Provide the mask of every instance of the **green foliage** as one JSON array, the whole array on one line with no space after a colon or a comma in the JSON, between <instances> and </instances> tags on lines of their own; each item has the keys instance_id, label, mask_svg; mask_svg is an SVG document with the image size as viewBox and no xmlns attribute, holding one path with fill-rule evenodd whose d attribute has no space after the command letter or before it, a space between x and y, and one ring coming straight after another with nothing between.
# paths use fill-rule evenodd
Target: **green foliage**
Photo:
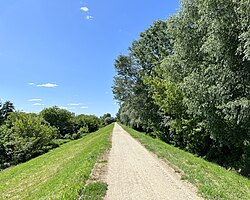
<instances>
[{"instance_id":1,"label":"green foliage","mask_svg":"<svg viewBox=\"0 0 250 200\"><path fill-rule=\"evenodd\" d=\"M78 130L77 134L80 138L81 137L87 134L88 132L89 134L89 131L87 127L82 127Z\"/></svg>"},{"instance_id":2,"label":"green foliage","mask_svg":"<svg viewBox=\"0 0 250 200\"><path fill-rule=\"evenodd\" d=\"M26 161L33 157L42 153L47 150L46 147L50 145L52 139L56 137L57 129L50 126L40 117L35 114L28 114L20 112L12 112L8 117L5 124L0 127L0 149L3 153L2 155L3 157L0 163L2 167Z\"/></svg>"},{"instance_id":3,"label":"green foliage","mask_svg":"<svg viewBox=\"0 0 250 200\"><path fill-rule=\"evenodd\" d=\"M105 124L107 125L111 124L116 121L115 118L111 117L106 117L104 120Z\"/></svg>"},{"instance_id":4,"label":"green foliage","mask_svg":"<svg viewBox=\"0 0 250 200\"><path fill-rule=\"evenodd\" d=\"M154 68L161 63L165 56L171 54L172 49L169 38L165 32L166 24L165 22L158 20L144 32L140 34L139 40L133 42L132 46L129 49L129 56L120 55L115 62L115 67L117 74L114 78L113 90L114 98L120 102L121 106L118 116L121 120L139 130L143 130L150 132L158 130L165 131L165 126L162 126L161 122L163 117L158 105L153 101L151 85L145 80L145 76L155 76Z\"/></svg>"},{"instance_id":5,"label":"green foliage","mask_svg":"<svg viewBox=\"0 0 250 200\"><path fill-rule=\"evenodd\" d=\"M138 84L139 80L139 70L136 65L134 59L131 55L127 56L123 55L120 55L115 61L114 65L117 72L117 76L114 77L114 83L112 87L113 89L114 98L119 101L123 102L131 98L133 95Z\"/></svg>"},{"instance_id":6,"label":"green foliage","mask_svg":"<svg viewBox=\"0 0 250 200\"><path fill-rule=\"evenodd\" d=\"M100 126L101 123L99 118L94 115L89 115L81 114L76 117L76 119L80 121L81 124L85 124L84 123L86 124L81 127L86 127L88 131L89 133L90 131L90 133L98 130Z\"/></svg>"},{"instance_id":7,"label":"green foliage","mask_svg":"<svg viewBox=\"0 0 250 200\"><path fill-rule=\"evenodd\" d=\"M101 125L101 122L99 118L93 115L83 115L75 116L75 114L56 106L43 109L39 115L32 113L28 114L21 112L14 112L14 105L8 101L2 105L0 102L0 169L26 161L59 146L66 141L78 139L88 133L98 130ZM107 119L109 123L113 119Z\"/></svg>"},{"instance_id":8,"label":"green foliage","mask_svg":"<svg viewBox=\"0 0 250 200\"><path fill-rule=\"evenodd\" d=\"M139 130L144 131L151 136L160 138L167 142L216 162L223 166L237 168L246 175L250 175L250 159L249 155L250 131L250 44L250 0L240 1L230 0L226 1L214 0L201 1L197 0L183 0L181 10L165 22L157 21L140 35L139 40L133 42L128 56L119 56L115 63L117 74L114 79L113 91L115 99L119 101L120 107L117 118L123 123Z\"/></svg>"},{"instance_id":9,"label":"green foliage","mask_svg":"<svg viewBox=\"0 0 250 200\"><path fill-rule=\"evenodd\" d=\"M71 121L73 128L74 131L72 132L76 133L82 128L87 131L86 132L87 134L89 131L87 125L87 124L84 117L80 116L76 116L72 119L71 120Z\"/></svg>"},{"instance_id":10,"label":"green foliage","mask_svg":"<svg viewBox=\"0 0 250 200\"><path fill-rule=\"evenodd\" d=\"M108 125L116 121L116 119L112 117L110 113L108 113L104 114L104 115L100 117L101 124L104 126Z\"/></svg>"},{"instance_id":11,"label":"green foliage","mask_svg":"<svg viewBox=\"0 0 250 200\"><path fill-rule=\"evenodd\" d=\"M249 4L250 4L248 0L244 0L246 1L242 1L238 2L239 6L237 10L236 11L238 15L239 21L241 24L241 26L239 38L240 42L237 51L238 49L238 53L245 59L250 60L250 30L249 26L250 12L250 8Z\"/></svg>"},{"instance_id":12,"label":"green foliage","mask_svg":"<svg viewBox=\"0 0 250 200\"><path fill-rule=\"evenodd\" d=\"M110 113L108 113L104 114L104 115L100 117L101 124L104 126L108 125L116 121L116 119L112 117Z\"/></svg>"},{"instance_id":13,"label":"green foliage","mask_svg":"<svg viewBox=\"0 0 250 200\"><path fill-rule=\"evenodd\" d=\"M170 42L170 39L166 32L167 28L167 23L163 21L159 20L154 22L152 26L151 26L146 30L140 34L140 39L138 40L133 42L132 45L129 49L130 50L133 57L135 58L136 64L140 66L141 72L142 73L146 75L153 75L154 71L153 71L155 67L159 66L159 65L164 58L169 55L172 54L172 46Z\"/></svg>"},{"instance_id":14,"label":"green foliage","mask_svg":"<svg viewBox=\"0 0 250 200\"><path fill-rule=\"evenodd\" d=\"M169 28L168 32L174 40L174 56L183 70L180 83L180 87L184 94L183 103L187 108L187 112L193 119L197 118L201 121L203 126L209 133L213 141L210 150L207 154L207 157L214 160L225 166L227 165L237 167L243 162L242 157L246 147L241 144L248 143L250 137L249 126L250 117L249 113L250 91L249 89L250 77L249 67L250 63L247 57L247 44L242 44L243 40L239 40L245 30L246 22L249 26L249 19L247 23L239 13L248 4L237 1L183 1L183 9L169 21ZM239 49L242 49L242 45L246 48L239 53ZM248 7L250 6L249 0Z\"/></svg>"},{"instance_id":15,"label":"green foliage","mask_svg":"<svg viewBox=\"0 0 250 200\"><path fill-rule=\"evenodd\" d=\"M183 98L183 95L181 90L178 86L178 85L164 79L157 77L150 79L152 78L147 77L147 84L151 85L151 88L152 86L154 93L153 91L152 97L154 101L159 107L164 112L169 114L170 116L181 117L182 115L185 111L185 107L184 107L182 102Z\"/></svg>"},{"instance_id":16,"label":"green foliage","mask_svg":"<svg viewBox=\"0 0 250 200\"><path fill-rule=\"evenodd\" d=\"M71 121L73 118L73 114L65 109L60 109L59 107L55 106L54 107L46 108L40 112L40 115L52 126L58 129L60 135L57 137L63 137L67 134L73 134L73 129Z\"/></svg>"},{"instance_id":17,"label":"green foliage","mask_svg":"<svg viewBox=\"0 0 250 200\"><path fill-rule=\"evenodd\" d=\"M13 103L9 101L6 101L3 105L0 101L0 125L3 124L3 123L7 118L10 113L15 111L15 109Z\"/></svg>"}]
</instances>

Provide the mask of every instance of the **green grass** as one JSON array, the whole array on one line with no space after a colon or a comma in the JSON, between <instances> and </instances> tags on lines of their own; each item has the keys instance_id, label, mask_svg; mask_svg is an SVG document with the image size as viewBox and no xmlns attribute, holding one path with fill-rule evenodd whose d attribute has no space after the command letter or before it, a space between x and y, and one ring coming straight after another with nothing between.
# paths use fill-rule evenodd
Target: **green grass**
<instances>
[{"instance_id":1,"label":"green grass","mask_svg":"<svg viewBox=\"0 0 250 200\"><path fill-rule=\"evenodd\" d=\"M176 170L180 171L182 175L182 179L185 179L197 186L199 194L203 197L207 199L211 199L238 200L250 200L250 180L239 175L234 172L227 170L217 165L204 160L170 145L167 144L157 139L154 139L148 136L125 126L122 127L128 132L135 138L141 142L147 149L153 152L161 158L172 165Z\"/></svg>"},{"instance_id":2,"label":"green grass","mask_svg":"<svg viewBox=\"0 0 250 200\"><path fill-rule=\"evenodd\" d=\"M102 200L103 198L106 194L107 188L108 190L108 185L106 183L100 182L91 182L93 183L89 183L84 190L83 194L81 198L81 199L88 200Z\"/></svg>"},{"instance_id":3,"label":"green grass","mask_svg":"<svg viewBox=\"0 0 250 200\"><path fill-rule=\"evenodd\" d=\"M25 163L15 166L0 172L0 199L28 199L32 200L37 199L71 199L77 199L82 191L86 182L97 159L104 151L111 147L110 135L114 125L110 125L105 127L94 133L88 135L78 140L67 143L43 155L33 159Z\"/></svg>"}]
</instances>

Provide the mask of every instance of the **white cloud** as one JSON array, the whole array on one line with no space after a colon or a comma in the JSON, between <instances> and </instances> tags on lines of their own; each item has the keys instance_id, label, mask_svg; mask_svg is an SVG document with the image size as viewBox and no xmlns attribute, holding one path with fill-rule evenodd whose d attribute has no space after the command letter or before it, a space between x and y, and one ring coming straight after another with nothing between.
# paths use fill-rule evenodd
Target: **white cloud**
<instances>
[{"instance_id":1,"label":"white cloud","mask_svg":"<svg viewBox=\"0 0 250 200\"><path fill-rule=\"evenodd\" d=\"M75 110L77 108L73 107L69 107L70 110Z\"/></svg>"},{"instance_id":2,"label":"white cloud","mask_svg":"<svg viewBox=\"0 0 250 200\"><path fill-rule=\"evenodd\" d=\"M67 105L71 106L78 106L82 104L80 103L71 103Z\"/></svg>"},{"instance_id":3,"label":"white cloud","mask_svg":"<svg viewBox=\"0 0 250 200\"><path fill-rule=\"evenodd\" d=\"M88 20L92 20L94 17L90 15L87 15L86 18Z\"/></svg>"},{"instance_id":4,"label":"white cloud","mask_svg":"<svg viewBox=\"0 0 250 200\"><path fill-rule=\"evenodd\" d=\"M43 106L45 104L37 103L35 103L31 105L35 106Z\"/></svg>"},{"instance_id":5,"label":"white cloud","mask_svg":"<svg viewBox=\"0 0 250 200\"><path fill-rule=\"evenodd\" d=\"M32 83L27 83L30 85L35 85L35 83L31 82Z\"/></svg>"},{"instance_id":6,"label":"white cloud","mask_svg":"<svg viewBox=\"0 0 250 200\"><path fill-rule=\"evenodd\" d=\"M53 88L51 87L56 87L59 85L52 83L47 83L45 84L38 84L37 87L46 87Z\"/></svg>"},{"instance_id":7,"label":"white cloud","mask_svg":"<svg viewBox=\"0 0 250 200\"><path fill-rule=\"evenodd\" d=\"M83 106L80 108L85 109L89 108L87 107L89 106Z\"/></svg>"},{"instance_id":8,"label":"white cloud","mask_svg":"<svg viewBox=\"0 0 250 200\"><path fill-rule=\"evenodd\" d=\"M43 100L41 99L29 99L28 101L32 102L41 101Z\"/></svg>"},{"instance_id":9,"label":"white cloud","mask_svg":"<svg viewBox=\"0 0 250 200\"><path fill-rule=\"evenodd\" d=\"M68 109L68 108L63 106L59 106L60 109Z\"/></svg>"},{"instance_id":10,"label":"white cloud","mask_svg":"<svg viewBox=\"0 0 250 200\"><path fill-rule=\"evenodd\" d=\"M90 9L88 7L84 6L85 7L82 7L79 9L83 11L86 12Z\"/></svg>"}]
</instances>

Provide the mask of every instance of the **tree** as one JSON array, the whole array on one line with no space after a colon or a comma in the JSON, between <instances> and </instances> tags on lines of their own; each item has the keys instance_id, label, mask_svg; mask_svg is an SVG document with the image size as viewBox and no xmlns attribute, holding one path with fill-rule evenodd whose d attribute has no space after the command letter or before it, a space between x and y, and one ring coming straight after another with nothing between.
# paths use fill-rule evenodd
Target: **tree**
<instances>
[{"instance_id":1,"label":"tree","mask_svg":"<svg viewBox=\"0 0 250 200\"><path fill-rule=\"evenodd\" d=\"M135 63L132 56L131 55L127 56L123 55L119 55L117 59L116 58L115 63L114 65L117 72L117 74L114 78L114 83L112 87L113 89L114 98L120 102L122 102L126 101L132 97L135 93L137 86L138 88L138 83L140 80L139 69L137 65Z\"/></svg>"},{"instance_id":2,"label":"tree","mask_svg":"<svg viewBox=\"0 0 250 200\"><path fill-rule=\"evenodd\" d=\"M58 129L59 131L60 136L58 137L63 137L67 134L73 135L72 134L74 133L73 128L72 120L73 118L73 113L72 113L65 109L60 109L59 107L55 106L54 107L46 108L40 112L40 115L52 126Z\"/></svg>"},{"instance_id":3,"label":"tree","mask_svg":"<svg viewBox=\"0 0 250 200\"><path fill-rule=\"evenodd\" d=\"M31 158L41 154L47 150L46 146L51 145L51 140L55 138L57 133L57 129L50 126L44 119L39 116L35 114L28 114L20 112L12 112L8 117L4 125L0 126L0 151L3 152L2 156L5 157L0 160L0 165L7 165L3 163L11 164L9 165L15 164L29 160ZM7 167L3 166L1 167Z\"/></svg>"},{"instance_id":4,"label":"tree","mask_svg":"<svg viewBox=\"0 0 250 200\"><path fill-rule=\"evenodd\" d=\"M130 49L132 55L135 59L136 63L140 66L141 72L144 75L154 75L154 69L159 66L162 60L173 53L173 50L169 35L167 33L167 23L163 21L159 20L156 20L150 27L140 34L140 36L139 40L137 40L133 41L132 46L128 48Z\"/></svg>"},{"instance_id":5,"label":"tree","mask_svg":"<svg viewBox=\"0 0 250 200\"><path fill-rule=\"evenodd\" d=\"M104 114L104 115L100 117L100 120L103 126L105 126L112 123L116 121L115 118L112 117L110 113L108 113Z\"/></svg>"},{"instance_id":6,"label":"tree","mask_svg":"<svg viewBox=\"0 0 250 200\"><path fill-rule=\"evenodd\" d=\"M249 152L249 140L250 136L249 127L250 93L249 86L250 80L249 65L249 48L247 36L249 31L249 6L249 1L212 1L214 0L202 1L195 0L193 1L187 0L183 2L182 10L175 16L169 20L168 33L173 41L174 54L165 66L175 72L180 77L179 86L183 93L183 104L187 107L187 112L191 118L196 120L197 124L201 124L203 129L208 132L213 143L207 156L223 165L231 165L236 166L242 162L242 156Z\"/></svg>"},{"instance_id":7,"label":"tree","mask_svg":"<svg viewBox=\"0 0 250 200\"><path fill-rule=\"evenodd\" d=\"M106 117L105 120L105 124L107 125L111 124L116 121L115 118L111 117Z\"/></svg>"},{"instance_id":8,"label":"tree","mask_svg":"<svg viewBox=\"0 0 250 200\"><path fill-rule=\"evenodd\" d=\"M107 113L103 115L102 118L104 118L104 119L108 117L112 117L110 113Z\"/></svg>"},{"instance_id":9,"label":"tree","mask_svg":"<svg viewBox=\"0 0 250 200\"><path fill-rule=\"evenodd\" d=\"M85 125L88 129L88 131L89 133L97 131L99 128L101 123L99 118L94 115L90 115L80 114L82 115L78 115L77 118L79 118L83 123L84 121Z\"/></svg>"},{"instance_id":10,"label":"tree","mask_svg":"<svg viewBox=\"0 0 250 200\"><path fill-rule=\"evenodd\" d=\"M15 109L13 103L9 101L6 101L3 105L0 101L0 125L5 121L10 113L15 111Z\"/></svg>"},{"instance_id":11,"label":"tree","mask_svg":"<svg viewBox=\"0 0 250 200\"><path fill-rule=\"evenodd\" d=\"M166 23L160 20L151 25L147 30L140 34L140 39L133 42L132 46L129 49L130 52L128 56L120 55L115 62L115 67L117 74L114 78L113 91L115 100L118 100L123 107L120 111L122 116L128 120L130 125L146 131L151 132L162 128L161 123L162 117L159 111L159 106L155 104L152 98L152 87L145 82L145 77L150 76L155 76L154 68L160 64L163 58L171 53L172 51L169 38L165 31L166 27ZM124 114L123 109L129 105L129 108Z\"/></svg>"},{"instance_id":12,"label":"tree","mask_svg":"<svg viewBox=\"0 0 250 200\"><path fill-rule=\"evenodd\" d=\"M153 131L160 135L161 139L194 153L201 155L222 165L238 168L242 168L245 172L250 169L250 70L250 40L250 1L229 1L211 0L202 1L196 0L184 0L180 11L165 22L158 21L141 34L139 40L133 42L128 57L118 57L115 66L118 74L115 78L113 90L114 96L120 103L118 116L121 121L131 126L139 126L148 132ZM131 73L135 69L135 73Z\"/></svg>"},{"instance_id":13,"label":"tree","mask_svg":"<svg viewBox=\"0 0 250 200\"><path fill-rule=\"evenodd\" d=\"M85 119L85 118L80 115L76 116L71 120L71 122L73 126L73 132L76 133L81 129L82 134L83 132L87 133L89 132L87 123Z\"/></svg>"}]
</instances>

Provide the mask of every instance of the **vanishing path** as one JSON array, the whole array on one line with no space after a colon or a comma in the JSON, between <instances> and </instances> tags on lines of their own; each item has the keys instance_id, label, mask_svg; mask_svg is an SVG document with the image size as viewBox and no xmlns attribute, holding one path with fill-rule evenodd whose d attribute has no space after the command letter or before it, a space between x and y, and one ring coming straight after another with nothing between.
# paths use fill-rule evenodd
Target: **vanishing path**
<instances>
[{"instance_id":1,"label":"vanishing path","mask_svg":"<svg viewBox=\"0 0 250 200\"><path fill-rule=\"evenodd\" d=\"M109 186L105 199L108 200L190 200L201 199L175 174L171 168L170 168L157 158L150 153L140 144L126 132L117 124L115 124L112 137L112 148L110 152L108 164L108 168L106 180Z\"/></svg>"}]
</instances>

